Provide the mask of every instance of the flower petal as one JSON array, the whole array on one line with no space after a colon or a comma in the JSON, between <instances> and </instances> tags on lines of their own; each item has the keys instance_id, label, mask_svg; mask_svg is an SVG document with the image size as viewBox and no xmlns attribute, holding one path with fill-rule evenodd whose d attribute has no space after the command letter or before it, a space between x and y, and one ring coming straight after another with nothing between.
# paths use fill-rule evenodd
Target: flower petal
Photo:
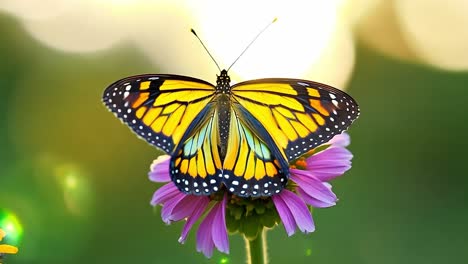
<instances>
[{"instance_id":1,"label":"flower petal","mask_svg":"<svg viewBox=\"0 0 468 264\"><path fill-rule=\"evenodd\" d=\"M172 221L178 221L173 219L173 214L175 207L180 204L183 199L186 198L186 194L180 193L172 198L172 199L167 200L163 205L161 212L161 217L163 221L167 224L168 224Z\"/></svg>"},{"instance_id":2,"label":"flower petal","mask_svg":"<svg viewBox=\"0 0 468 264\"><path fill-rule=\"evenodd\" d=\"M292 192L288 190L284 189L279 195L283 200L289 209L294 218L299 230L305 233L313 232L315 230L315 226L309 209L302 199Z\"/></svg>"},{"instance_id":3,"label":"flower petal","mask_svg":"<svg viewBox=\"0 0 468 264\"><path fill-rule=\"evenodd\" d=\"M193 205L194 209L192 213L187 219L187 221L184 226L180 237L178 241L183 244L185 241L189 232L193 225L200 217L204 212L206 208L210 201L208 197L206 196L200 196L200 199L196 201Z\"/></svg>"},{"instance_id":4,"label":"flower petal","mask_svg":"<svg viewBox=\"0 0 468 264\"><path fill-rule=\"evenodd\" d=\"M167 184L158 189L154 194L152 199L150 203L154 206L158 204L164 204L169 200L180 194L182 194L175 185L175 184L171 182Z\"/></svg>"},{"instance_id":5,"label":"flower petal","mask_svg":"<svg viewBox=\"0 0 468 264\"><path fill-rule=\"evenodd\" d=\"M155 160L153 162L150 168L149 177L151 181L158 182L167 182L171 181L171 180L169 172L169 168L170 156L168 155L161 155Z\"/></svg>"},{"instance_id":6,"label":"flower petal","mask_svg":"<svg viewBox=\"0 0 468 264\"><path fill-rule=\"evenodd\" d=\"M335 147L347 147L350 143L350 135L344 132L341 134L336 135L326 144L330 144Z\"/></svg>"},{"instance_id":7,"label":"flower petal","mask_svg":"<svg viewBox=\"0 0 468 264\"><path fill-rule=\"evenodd\" d=\"M212 228L214 216L215 215L213 209L205 218L201 223L197 231L196 237L197 243L197 251L202 253L208 258L212 257L213 250L215 245L212 238Z\"/></svg>"},{"instance_id":8,"label":"flower petal","mask_svg":"<svg viewBox=\"0 0 468 264\"><path fill-rule=\"evenodd\" d=\"M342 147L330 147L326 149L307 158L307 169L322 181L328 181L333 179L343 174L351 168L351 160L353 156L350 151Z\"/></svg>"},{"instance_id":9,"label":"flower petal","mask_svg":"<svg viewBox=\"0 0 468 264\"><path fill-rule=\"evenodd\" d=\"M272 198L274 204L280 217L284 227L289 237L295 233L296 223L292 214L289 208L283 200L281 196L282 193L287 191L288 190L283 190L280 194L276 195L273 195Z\"/></svg>"},{"instance_id":10,"label":"flower petal","mask_svg":"<svg viewBox=\"0 0 468 264\"><path fill-rule=\"evenodd\" d=\"M207 199L209 200L210 199L206 196L184 195L184 198L174 207L173 212L171 218L172 221L179 221L190 216L196 208L195 205L199 204L199 200Z\"/></svg>"},{"instance_id":11,"label":"flower petal","mask_svg":"<svg viewBox=\"0 0 468 264\"><path fill-rule=\"evenodd\" d=\"M304 201L305 203L317 208L325 208L330 207L336 205L336 202L333 202L323 201L315 198L306 193L302 188L298 187L297 190L298 193Z\"/></svg>"},{"instance_id":12,"label":"flower petal","mask_svg":"<svg viewBox=\"0 0 468 264\"><path fill-rule=\"evenodd\" d=\"M215 245L220 252L229 253L229 243L226 224L225 214L226 208L227 196L225 193L223 200L216 205L212 210L215 214L213 221L212 230L212 235L213 241Z\"/></svg>"},{"instance_id":13,"label":"flower petal","mask_svg":"<svg viewBox=\"0 0 468 264\"><path fill-rule=\"evenodd\" d=\"M332 192L330 186L325 184L319 179L312 174L311 172L302 170L295 169L291 169L290 174L291 180L295 182L305 193L314 198L327 204L334 205L337 199L336 195Z\"/></svg>"}]
</instances>

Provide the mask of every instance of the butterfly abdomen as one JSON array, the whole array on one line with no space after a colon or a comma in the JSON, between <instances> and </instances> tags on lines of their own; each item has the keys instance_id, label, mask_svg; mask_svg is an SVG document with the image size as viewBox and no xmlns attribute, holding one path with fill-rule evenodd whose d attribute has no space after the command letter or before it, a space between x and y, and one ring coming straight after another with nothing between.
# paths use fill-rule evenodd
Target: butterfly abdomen
<instances>
[{"instance_id":1,"label":"butterfly abdomen","mask_svg":"<svg viewBox=\"0 0 468 264\"><path fill-rule=\"evenodd\" d=\"M224 160L226 153L230 129L230 118L231 110L230 101L229 97L225 94L219 94L217 104L219 137L219 143L218 143L220 151L219 151L221 159Z\"/></svg>"}]
</instances>

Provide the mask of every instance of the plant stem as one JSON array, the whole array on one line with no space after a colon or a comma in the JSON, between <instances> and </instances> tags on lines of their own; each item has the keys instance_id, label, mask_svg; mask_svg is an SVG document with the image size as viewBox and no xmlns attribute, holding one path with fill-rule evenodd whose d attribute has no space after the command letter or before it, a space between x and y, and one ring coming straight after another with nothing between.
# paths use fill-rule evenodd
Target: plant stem
<instances>
[{"instance_id":1,"label":"plant stem","mask_svg":"<svg viewBox=\"0 0 468 264\"><path fill-rule=\"evenodd\" d=\"M268 263L267 252L266 235L266 231L263 229L257 236L254 240L250 240L244 237L245 242L246 244L247 260L247 264L266 264Z\"/></svg>"}]
</instances>

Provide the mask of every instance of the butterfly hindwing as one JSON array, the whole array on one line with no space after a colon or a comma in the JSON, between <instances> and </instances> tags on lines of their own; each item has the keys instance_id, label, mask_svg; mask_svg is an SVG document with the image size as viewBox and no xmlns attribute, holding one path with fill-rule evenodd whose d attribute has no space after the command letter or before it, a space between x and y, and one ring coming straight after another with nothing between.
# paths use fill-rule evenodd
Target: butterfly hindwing
<instances>
[{"instance_id":1,"label":"butterfly hindwing","mask_svg":"<svg viewBox=\"0 0 468 264\"><path fill-rule=\"evenodd\" d=\"M232 87L232 100L241 105L263 126L281 151L285 159L289 162L295 159L319 145L325 143L334 136L347 129L359 114L358 105L349 95L333 87L320 83L295 79L261 79L239 83Z\"/></svg>"},{"instance_id":2,"label":"butterfly hindwing","mask_svg":"<svg viewBox=\"0 0 468 264\"><path fill-rule=\"evenodd\" d=\"M255 197L262 196L268 196L279 193L286 185L288 177L288 164L274 143L272 138L256 119L240 105L233 104L231 113L230 132L227 151L223 166L224 170L222 180L229 192L233 193L239 196L246 197L251 196Z\"/></svg>"},{"instance_id":3,"label":"butterfly hindwing","mask_svg":"<svg viewBox=\"0 0 468 264\"><path fill-rule=\"evenodd\" d=\"M183 76L158 74L160 75L149 74L129 77L118 81L106 88L103 96L103 100L107 107L120 119L126 124L140 137L171 155L184 134L193 124L196 117L213 98L215 91L215 87L204 81L197 79Z\"/></svg>"},{"instance_id":4,"label":"butterfly hindwing","mask_svg":"<svg viewBox=\"0 0 468 264\"><path fill-rule=\"evenodd\" d=\"M177 148L171 158L170 165L170 170L171 178L179 190L187 194L202 195L208 195L219 190L221 183L220 175L222 175L222 163L218 147L218 141L219 133L217 124L218 116L215 108L211 102L199 114L197 119L200 119L199 125L188 130L183 137L181 143Z\"/></svg>"}]
</instances>

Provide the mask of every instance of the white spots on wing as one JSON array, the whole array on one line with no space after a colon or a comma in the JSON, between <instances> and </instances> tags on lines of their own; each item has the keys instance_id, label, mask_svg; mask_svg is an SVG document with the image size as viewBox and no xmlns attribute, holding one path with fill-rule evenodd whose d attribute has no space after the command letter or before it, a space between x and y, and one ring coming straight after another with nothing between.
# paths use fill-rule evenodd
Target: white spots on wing
<instances>
[{"instance_id":1,"label":"white spots on wing","mask_svg":"<svg viewBox=\"0 0 468 264\"><path fill-rule=\"evenodd\" d=\"M329 94L330 98L332 99L336 99L336 96L334 94L330 93Z\"/></svg>"},{"instance_id":2,"label":"white spots on wing","mask_svg":"<svg viewBox=\"0 0 468 264\"><path fill-rule=\"evenodd\" d=\"M332 100L332 102L337 108L338 106L338 102L336 100Z\"/></svg>"},{"instance_id":3,"label":"white spots on wing","mask_svg":"<svg viewBox=\"0 0 468 264\"><path fill-rule=\"evenodd\" d=\"M129 95L130 93L128 91L124 93L123 98L124 99L126 99Z\"/></svg>"},{"instance_id":4,"label":"white spots on wing","mask_svg":"<svg viewBox=\"0 0 468 264\"><path fill-rule=\"evenodd\" d=\"M125 88L126 91L130 91L131 89L131 85L127 85Z\"/></svg>"}]
</instances>

